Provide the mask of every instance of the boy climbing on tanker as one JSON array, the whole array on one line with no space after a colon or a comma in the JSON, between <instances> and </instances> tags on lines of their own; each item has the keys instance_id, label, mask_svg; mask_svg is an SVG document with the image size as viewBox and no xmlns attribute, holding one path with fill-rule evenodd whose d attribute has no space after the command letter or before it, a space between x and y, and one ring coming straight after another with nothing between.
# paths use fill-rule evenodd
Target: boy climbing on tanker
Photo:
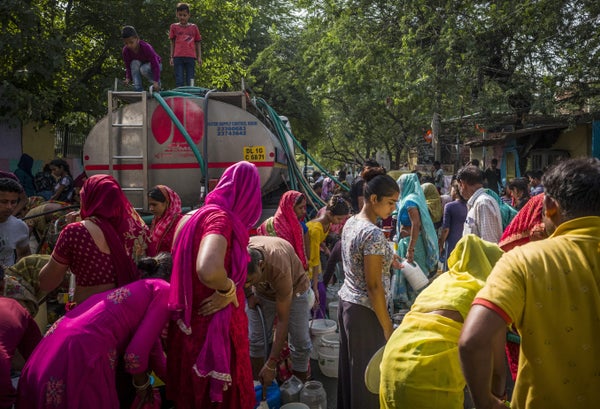
<instances>
[{"instance_id":1,"label":"boy climbing on tanker","mask_svg":"<svg viewBox=\"0 0 600 409\"><path fill-rule=\"evenodd\" d=\"M122 30L122 37L125 45L122 51L123 58L126 69L126 75L125 84L133 83L134 90L140 92L143 90L142 75L152 82L154 92L160 90L160 76L162 68L161 59L150 44L140 39L137 32L133 26L125 26Z\"/></svg>"},{"instance_id":2,"label":"boy climbing on tanker","mask_svg":"<svg viewBox=\"0 0 600 409\"><path fill-rule=\"evenodd\" d=\"M189 86L194 78L195 74L195 64L197 59L199 65L202 65L201 50L201 35L197 26L193 23L189 23L190 15L189 5L186 3L178 3L176 9L176 15L179 22L171 24L169 32L169 38L171 42L170 53L170 65L174 66L176 87Z\"/></svg>"}]
</instances>

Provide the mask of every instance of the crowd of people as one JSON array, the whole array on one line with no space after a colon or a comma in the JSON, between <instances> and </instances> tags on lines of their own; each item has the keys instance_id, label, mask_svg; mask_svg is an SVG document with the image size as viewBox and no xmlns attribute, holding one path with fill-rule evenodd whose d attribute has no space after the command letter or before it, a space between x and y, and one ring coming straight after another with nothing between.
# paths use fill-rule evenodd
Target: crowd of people
<instances>
[{"instance_id":1,"label":"crowd of people","mask_svg":"<svg viewBox=\"0 0 600 409\"><path fill-rule=\"evenodd\" d=\"M71 213L48 254L30 252L30 234L33 229L13 214L23 196L38 192L28 157L19 160L18 172L0 174L1 295L0 305L0 408L139 407L159 404L161 387L163 408L255 408L255 379L265 387L294 375L302 381L310 380L310 319L326 318L326 287L338 279L339 350L337 407L345 409L384 408L461 408L472 399L476 408L501 408L509 401L517 408L589 407L599 400L595 340L599 335L600 298L598 294L600 207L600 162L596 159L566 159L544 173L503 182L496 173L497 160L486 171L469 162L451 178L448 195L440 163L434 164L431 177L406 172L396 180L372 160L350 184L344 174L324 178L323 206L307 221L308 196L292 189L283 194L274 215L259 224L262 208L259 172L253 164L241 161L227 168L201 207L183 215L179 195L167 186L157 185L148 191L148 204L154 218L148 227L130 204L117 181L110 175L85 176L77 188L64 160L49 162L54 185L48 199L71 204L76 190L79 210ZM71 281L71 296L62 317L41 330L33 319L47 296ZM376 352L382 351L378 395L365 385L365 371ZM428 284L414 289L405 269L408 263L421 270ZM507 396L507 365L515 383L514 394ZM514 199L509 205L500 198L506 188ZM406 313L398 326L392 318L401 309ZM12 384L11 373L21 373L17 385Z\"/></svg>"}]
</instances>

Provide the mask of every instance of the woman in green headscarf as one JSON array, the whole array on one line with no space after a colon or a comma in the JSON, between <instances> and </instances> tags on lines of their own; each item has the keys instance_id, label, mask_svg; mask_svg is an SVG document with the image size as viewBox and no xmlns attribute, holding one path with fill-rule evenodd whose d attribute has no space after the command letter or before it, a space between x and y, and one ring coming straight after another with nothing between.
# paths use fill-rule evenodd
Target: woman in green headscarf
<instances>
[{"instance_id":1,"label":"woman in green headscarf","mask_svg":"<svg viewBox=\"0 0 600 409\"><path fill-rule=\"evenodd\" d=\"M426 289L421 292L399 326L393 333L385 347L381 363L380 388L380 408L462 409L466 382L461 370L458 351L458 341L462 326L475 296L484 285L487 278L493 267L503 252L497 245L483 240L471 234L460 239L448 260L449 270L434 280ZM498 347L497 359L504 359L503 344ZM506 374L495 374L499 385L503 382Z\"/></svg>"},{"instance_id":2,"label":"woman in green headscarf","mask_svg":"<svg viewBox=\"0 0 600 409\"><path fill-rule=\"evenodd\" d=\"M416 263L425 274L437 271L437 265L439 258L439 250L437 234L432 221L425 197L417 174L412 173L401 175L397 182L400 189L400 199L397 206L397 227L398 255L410 263ZM396 278L393 293L395 303L400 306L409 307L416 296L416 292L411 288L401 271L395 273Z\"/></svg>"}]
</instances>

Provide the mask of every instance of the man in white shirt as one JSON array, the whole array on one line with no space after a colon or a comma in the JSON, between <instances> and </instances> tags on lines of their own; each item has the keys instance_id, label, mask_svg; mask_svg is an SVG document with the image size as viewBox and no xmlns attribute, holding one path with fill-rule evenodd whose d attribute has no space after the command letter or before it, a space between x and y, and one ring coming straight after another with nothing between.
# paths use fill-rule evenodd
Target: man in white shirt
<instances>
[{"instance_id":1,"label":"man in white shirt","mask_svg":"<svg viewBox=\"0 0 600 409\"><path fill-rule=\"evenodd\" d=\"M467 234L474 234L484 240L494 243L498 243L503 233L502 220L499 206L495 199L486 193L483 187L484 176L482 170L472 165L468 165L460 169L457 174L457 179L461 195L467 200L467 207L468 211L463 232L463 236Z\"/></svg>"},{"instance_id":2,"label":"man in white shirt","mask_svg":"<svg viewBox=\"0 0 600 409\"><path fill-rule=\"evenodd\" d=\"M21 258L31 254L29 246L29 230L27 225L21 220L11 215L18 204L20 195L23 191L22 186L17 182L8 178L0 178L0 266L9 267L13 265Z\"/></svg>"}]
</instances>

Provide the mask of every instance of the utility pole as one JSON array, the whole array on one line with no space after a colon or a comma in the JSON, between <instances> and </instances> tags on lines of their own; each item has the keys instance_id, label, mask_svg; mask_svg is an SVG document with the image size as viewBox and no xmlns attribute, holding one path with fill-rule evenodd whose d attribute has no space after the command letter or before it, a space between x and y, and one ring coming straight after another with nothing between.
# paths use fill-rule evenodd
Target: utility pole
<instances>
[{"instance_id":1,"label":"utility pole","mask_svg":"<svg viewBox=\"0 0 600 409\"><path fill-rule=\"evenodd\" d=\"M441 161L441 146L439 140L441 133L441 118L440 113L434 112L431 124L432 134L432 144L434 151L434 161Z\"/></svg>"}]
</instances>

